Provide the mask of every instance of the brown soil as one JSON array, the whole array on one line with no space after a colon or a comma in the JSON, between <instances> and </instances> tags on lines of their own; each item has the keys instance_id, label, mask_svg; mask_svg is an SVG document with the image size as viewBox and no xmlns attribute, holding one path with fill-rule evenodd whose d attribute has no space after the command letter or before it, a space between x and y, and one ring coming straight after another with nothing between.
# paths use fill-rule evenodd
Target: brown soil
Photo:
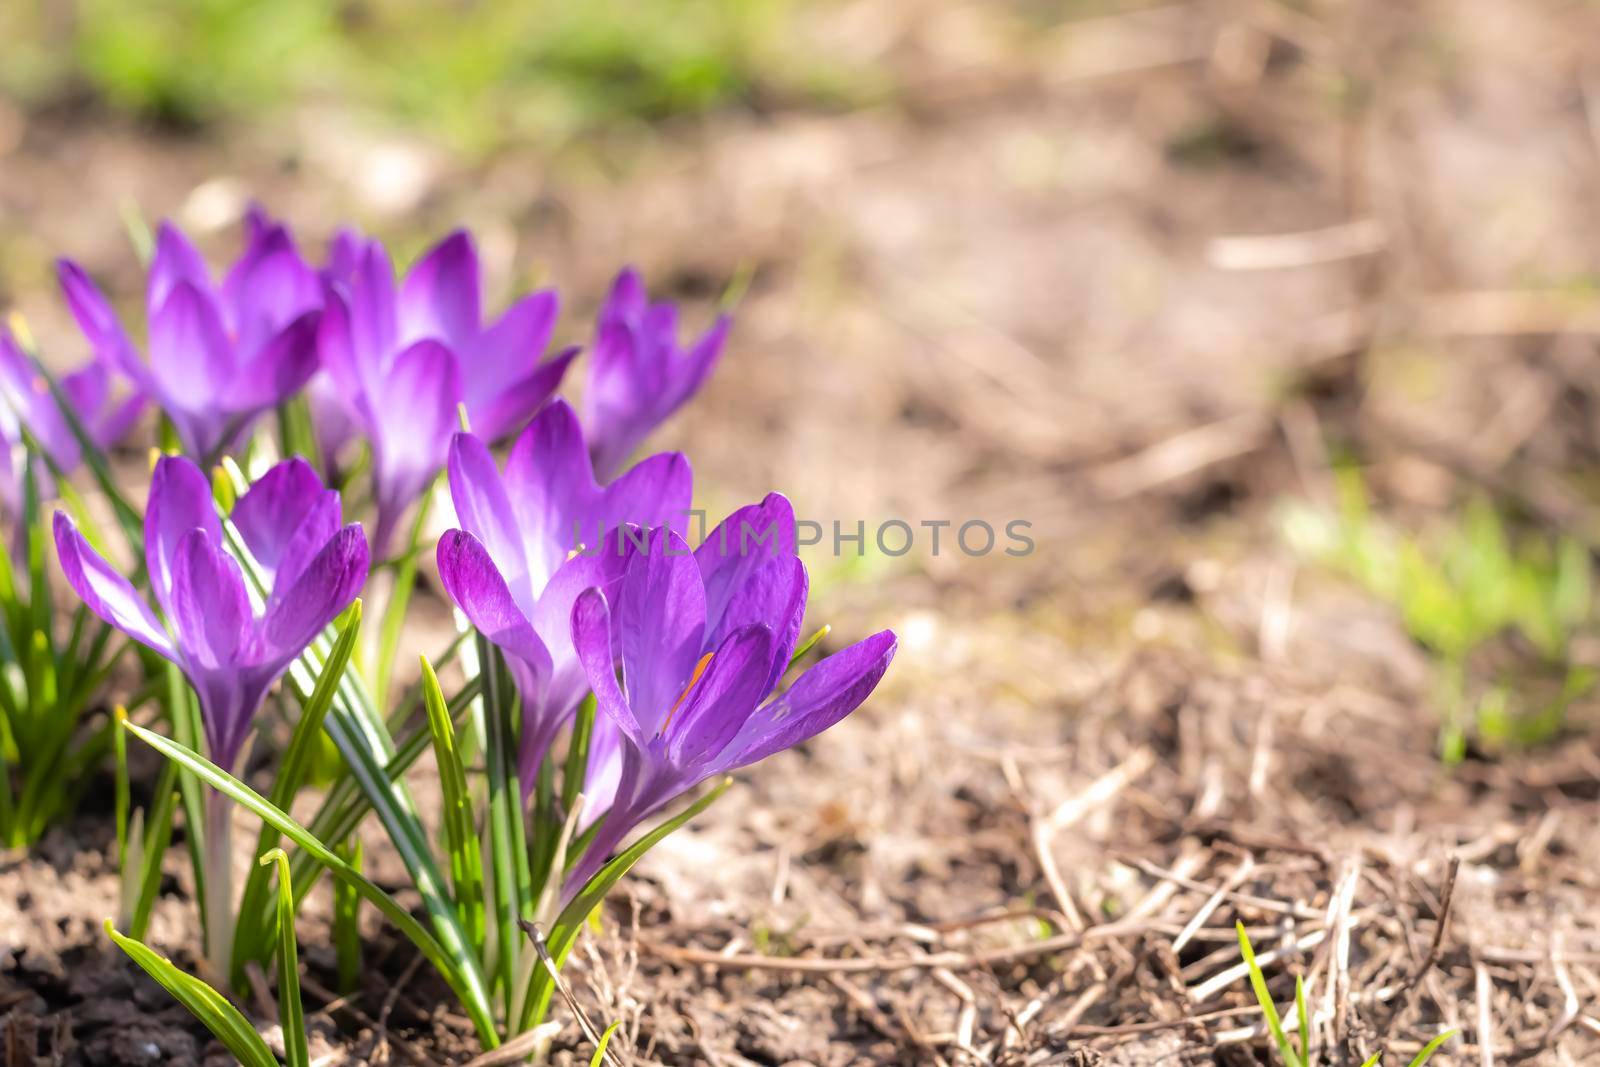
<instances>
[{"instance_id":1,"label":"brown soil","mask_svg":"<svg viewBox=\"0 0 1600 1067\"><path fill-rule=\"evenodd\" d=\"M59 250L135 292L117 206L230 225L242 189L316 235L345 214L382 233L476 226L495 278L538 272L571 293L574 336L620 259L703 310L727 278L753 270L729 358L700 405L661 437L690 451L711 514L779 486L817 521L1030 520L1038 550L1024 556L813 553L814 616L843 640L891 624L903 637L896 666L866 709L831 733L746 775L729 796L650 856L616 894L602 934L581 944L568 973L596 1018L624 1020L614 1050L636 1064L1143 1064L1268 1062L1232 925L1245 920L1283 1004L1297 975L1312 982L1329 1063L1404 1062L1442 1026L1460 1031L1434 1063L1600 1063L1599 769L1589 708L1556 745L1440 766L1430 664L1387 609L1296 559L1272 522L1281 499L1327 500L1329 446L1358 456L1383 507L1419 522L1475 490L1495 494L1544 524L1592 536L1594 503L1573 487L1600 445L1594 313L1537 292L1580 290L1600 266L1594 10L1558 0L1356 0L1310 6L1207 0L1071 22L1044 16L1042 6L867 0L849 9L907 89L897 102L846 114L727 115L542 155L516 147L472 166L400 136L319 110L177 142L96 116L30 118L0 173L0 289L58 349L70 336L45 272ZM204 1063L206 1036L108 950L97 925L116 900L105 811L90 809L39 848L0 866L0 1050L10 1064ZM315 1021L331 1063L468 1062L471 1044L436 980L377 930L365 990ZM184 960L196 944L178 853L151 940ZM315 914L303 931L312 979L330 982ZM590 1052L569 1023L559 1055L586 1064ZM420 180L395 192L397 158ZM1219 237L1311 234L1251 244Z\"/></svg>"}]
</instances>

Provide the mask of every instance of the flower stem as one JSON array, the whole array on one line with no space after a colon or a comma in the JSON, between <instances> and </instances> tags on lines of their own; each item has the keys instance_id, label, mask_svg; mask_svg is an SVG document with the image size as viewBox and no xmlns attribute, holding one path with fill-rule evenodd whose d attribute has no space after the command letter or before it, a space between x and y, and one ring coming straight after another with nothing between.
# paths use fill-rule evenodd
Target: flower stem
<instances>
[{"instance_id":1,"label":"flower stem","mask_svg":"<svg viewBox=\"0 0 1600 1067\"><path fill-rule=\"evenodd\" d=\"M205 809L205 872L206 916L205 944L206 958L216 980L226 984L231 973L235 915L232 902L232 803L226 795L215 790L208 792Z\"/></svg>"}]
</instances>

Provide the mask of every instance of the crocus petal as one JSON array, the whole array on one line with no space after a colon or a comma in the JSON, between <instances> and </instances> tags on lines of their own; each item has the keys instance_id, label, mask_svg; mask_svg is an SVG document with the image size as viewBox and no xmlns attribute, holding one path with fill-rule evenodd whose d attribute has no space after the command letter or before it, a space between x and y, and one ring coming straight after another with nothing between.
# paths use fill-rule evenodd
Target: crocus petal
<instances>
[{"instance_id":1,"label":"crocus petal","mask_svg":"<svg viewBox=\"0 0 1600 1067\"><path fill-rule=\"evenodd\" d=\"M630 558L618 605L621 627L621 660L628 697L646 734L659 734L666 717L693 674L704 645L705 596L696 565L683 538L660 527L650 533L649 551Z\"/></svg>"},{"instance_id":2,"label":"crocus petal","mask_svg":"<svg viewBox=\"0 0 1600 1067\"><path fill-rule=\"evenodd\" d=\"M10 330L0 327L0 406L13 426L10 436L19 441L24 426L51 458L65 470L70 471L80 460L79 448L46 381L15 340ZM104 373L96 362L83 371L63 378L61 385L69 404L87 418L95 410L86 404L99 398L89 395L97 390L103 397Z\"/></svg>"},{"instance_id":3,"label":"crocus petal","mask_svg":"<svg viewBox=\"0 0 1600 1067\"><path fill-rule=\"evenodd\" d=\"M500 440L507 436L546 402L554 393L580 349L571 346L550 360L540 364L530 373L501 392L487 396L476 402L467 400L469 420L474 430L488 440Z\"/></svg>"},{"instance_id":4,"label":"crocus petal","mask_svg":"<svg viewBox=\"0 0 1600 1067\"><path fill-rule=\"evenodd\" d=\"M330 374L321 368L307 383L306 390L313 432L322 469L332 478L339 470L344 449L358 434L357 419L361 417L356 413L354 399L339 390ZM319 339L319 353L322 351Z\"/></svg>"},{"instance_id":5,"label":"crocus petal","mask_svg":"<svg viewBox=\"0 0 1600 1067\"><path fill-rule=\"evenodd\" d=\"M472 344L461 352L464 396L470 410L487 407L497 397L528 377L536 368L550 340L559 312L559 299L553 290L544 290L522 298L504 313L494 325L475 338ZM492 439L496 436L474 416L474 430Z\"/></svg>"},{"instance_id":6,"label":"crocus petal","mask_svg":"<svg viewBox=\"0 0 1600 1067\"><path fill-rule=\"evenodd\" d=\"M548 657L548 664L535 693L524 692L524 723L519 755L519 768L525 796L531 793L539 766L557 735L569 721L589 687L583 667L572 644L571 618L576 599L593 588L609 599L617 596L626 565L626 557L614 542L592 555L576 555L560 567L542 592L529 619Z\"/></svg>"},{"instance_id":7,"label":"crocus petal","mask_svg":"<svg viewBox=\"0 0 1600 1067\"><path fill-rule=\"evenodd\" d=\"M766 561L739 586L730 601L718 625L708 630L707 647L716 647L730 634L754 624L764 624L773 629L772 660L763 696L775 686L786 669L800 634L808 596L808 576L804 566L796 556L782 556Z\"/></svg>"},{"instance_id":8,"label":"crocus petal","mask_svg":"<svg viewBox=\"0 0 1600 1067\"><path fill-rule=\"evenodd\" d=\"M366 248L366 244L360 233L348 227L340 227L329 242L324 278L347 285L352 282Z\"/></svg>"},{"instance_id":9,"label":"crocus petal","mask_svg":"<svg viewBox=\"0 0 1600 1067\"><path fill-rule=\"evenodd\" d=\"M696 394L710 377L725 348L732 322L728 316L721 314L703 337L687 355L676 361L673 382L668 391L668 402L658 412L659 419L663 421Z\"/></svg>"},{"instance_id":10,"label":"crocus petal","mask_svg":"<svg viewBox=\"0 0 1600 1067\"><path fill-rule=\"evenodd\" d=\"M666 301L649 306L634 325L646 345L656 353L677 355L678 313L676 306ZM674 361L670 359L658 359L652 361L651 371L658 376L656 384L664 384L664 372Z\"/></svg>"},{"instance_id":11,"label":"crocus petal","mask_svg":"<svg viewBox=\"0 0 1600 1067\"><path fill-rule=\"evenodd\" d=\"M398 306L393 265L384 246L375 239L367 242L355 276L349 287L354 350L368 389L378 386L390 360L396 355L402 343L398 330Z\"/></svg>"},{"instance_id":12,"label":"crocus petal","mask_svg":"<svg viewBox=\"0 0 1600 1067\"><path fill-rule=\"evenodd\" d=\"M147 403L147 397L141 393L135 393L115 403L90 429L94 442L103 449L108 449L122 440L138 421Z\"/></svg>"},{"instance_id":13,"label":"crocus petal","mask_svg":"<svg viewBox=\"0 0 1600 1067\"><path fill-rule=\"evenodd\" d=\"M586 538L592 536L595 530L609 530L628 524L649 528L665 526L681 533L689 523L692 500L692 470L688 459L681 453L661 453L642 460L606 488L584 522Z\"/></svg>"},{"instance_id":14,"label":"crocus petal","mask_svg":"<svg viewBox=\"0 0 1600 1067\"><path fill-rule=\"evenodd\" d=\"M439 542L436 556L441 581L450 597L479 631L496 645L530 665L537 678L547 677L550 669L550 657L529 621L513 598L504 578L482 543L470 533L460 530L449 530ZM526 699L538 694L524 694Z\"/></svg>"},{"instance_id":15,"label":"crocus petal","mask_svg":"<svg viewBox=\"0 0 1600 1067\"><path fill-rule=\"evenodd\" d=\"M90 547L65 513L57 511L53 519L55 541L61 566L68 583L91 611L103 620L168 659L177 662L178 656L168 636L150 608L126 579Z\"/></svg>"},{"instance_id":16,"label":"crocus petal","mask_svg":"<svg viewBox=\"0 0 1600 1067\"><path fill-rule=\"evenodd\" d=\"M583 793L586 801L579 823L579 832L589 827L613 806L621 783L624 739L622 732L611 716L601 713L596 716L590 743L588 762L583 781Z\"/></svg>"},{"instance_id":17,"label":"crocus petal","mask_svg":"<svg viewBox=\"0 0 1600 1067\"><path fill-rule=\"evenodd\" d=\"M579 596L588 589L598 589L609 603L617 598L627 568L628 556L621 542L621 531L615 531L591 553L576 555L561 566L552 577L539 597L530 618L535 632L548 652L551 664L550 680L545 693L546 713L562 717L574 708L587 688L583 670L572 642L571 621L573 608Z\"/></svg>"},{"instance_id":18,"label":"crocus petal","mask_svg":"<svg viewBox=\"0 0 1600 1067\"><path fill-rule=\"evenodd\" d=\"M218 397L233 384L235 369L233 348L214 302L189 282L181 280L172 285L168 296L155 313L150 324L150 356L153 375L167 402L194 411L202 411L213 407Z\"/></svg>"},{"instance_id":19,"label":"crocus petal","mask_svg":"<svg viewBox=\"0 0 1600 1067\"><path fill-rule=\"evenodd\" d=\"M92 421L95 415L105 406L110 394L110 375L106 364L99 360L92 360L80 368L61 377L59 381L61 390L74 412L87 421ZM6 341L10 341L9 332L3 334Z\"/></svg>"},{"instance_id":20,"label":"crocus petal","mask_svg":"<svg viewBox=\"0 0 1600 1067\"><path fill-rule=\"evenodd\" d=\"M804 673L786 693L765 705L753 715L716 763L717 772L746 766L813 737L843 719L866 699L877 685L896 652L896 637L891 631L883 631L821 661Z\"/></svg>"},{"instance_id":21,"label":"crocus petal","mask_svg":"<svg viewBox=\"0 0 1600 1067\"><path fill-rule=\"evenodd\" d=\"M221 525L216 513L210 484L196 464L184 457L165 456L158 460L153 472L146 510L144 532L147 569L158 602L170 618L173 609L171 600L175 560L180 540L191 529L200 528L215 542L221 542Z\"/></svg>"},{"instance_id":22,"label":"crocus petal","mask_svg":"<svg viewBox=\"0 0 1600 1067\"><path fill-rule=\"evenodd\" d=\"M190 664L185 666L185 673L198 696L209 759L226 771L236 774L238 761L256 714L282 669L231 666L221 669L209 669Z\"/></svg>"},{"instance_id":23,"label":"crocus petal","mask_svg":"<svg viewBox=\"0 0 1600 1067\"><path fill-rule=\"evenodd\" d=\"M476 339L480 328L479 263L471 238L465 231L456 231L445 238L410 270L402 288L399 304L401 336L409 340L432 337L462 351Z\"/></svg>"},{"instance_id":24,"label":"crocus petal","mask_svg":"<svg viewBox=\"0 0 1600 1067\"><path fill-rule=\"evenodd\" d=\"M253 200L247 205L244 216L244 223L247 241L253 245L267 238L278 224L259 201Z\"/></svg>"},{"instance_id":25,"label":"crocus petal","mask_svg":"<svg viewBox=\"0 0 1600 1067\"><path fill-rule=\"evenodd\" d=\"M341 612L355 599L365 582L369 567L369 549L360 524L353 523L338 531L305 567L292 586L269 607L259 627L259 644L252 656L254 662L285 667Z\"/></svg>"},{"instance_id":26,"label":"crocus petal","mask_svg":"<svg viewBox=\"0 0 1600 1067\"><path fill-rule=\"evenodd\" d=\"M745 723L770 688L769 679L774 639L769 627L759 624L731 633L711 655L700 677L693 682L671 710L665 731L668 756L679 768L705 768L740 732Z\"/></svg>"},{"instance_id":27,"label":"crocus petal","mask_svg":"<svg viewBox=\"0 0 1600 1067\"><path fill-rule=\"evenodd\" d=\"M62 292L72 314L95 353L142 386L148 379L147 367L137 357L133 346L110 304L82 267L72 260L62 259L57 261L57 275Z\"/></svg>"},{"instance_id":28,"label":"crocus petal","mask_svg":"<svg viewBox=\"0 0 1600 1067\"><path fill-rule=\"evenodd\" d=\"M602 323L615 322L636 323L645 311L647 299L645 287L640 273L635 267L627 266L618 273L601 308L599 318Z\"/></svg>"},{"instance_id":29,"label":"crocus petal","mask_svg":"<svg viewBox=\"0 0 1600 1067\"><path fill-rule=\"evenodd\" d=\"M572 549L594 537L587 531L579 531L600 491L592 473L577 416L565 401L558 398L541 411L518 438L508 456L503 480L524 545L533 587L538 590Z\"/></svg>"},{"instance_id":30,"label":"crocus petal","mask_svg":"<svg viewBox=\"0 0 1600 1067\"><path fill-rule=\"evenodd\" d=\"M641 359L634 330L622 322L602 322L597 330L589 361L589 377L584 391L585 423L590 429L589 442L595 468L604 478L614 474L625 462L649 431L650 424L647 412L649 400L642 383Z\"/></svg>"},{"instance_id":31,"label":"crocus petal","mask_svg":"<svg viewBox=\"0 0 1600 1067\"><path fill-rule=\"evenodd\" d=\"M528 587L527 576L528 567L515 515L500 473L488 448L481 439L470 433L458 433L452 438L447 465L447 475L456 514L463 528L483 544L498 569L516 593L519 603L531 608L536 591Z\"/></svg>"},{"instance_id":32,"label":"crocus petal","mask_svg":"<svg viewBox=\"0 0 1600 1067\"><path fill-rule=\"evenodd\" d=\"M338 492L330 489L319 493L307 508L302 519L283 548L265 608L270 613L283 598L293 594L300 578L330 540L341 530L342 512Z\"/></svg>"},{"instance_id":33,"label":"crocus petal","mask_svg":"<svg viewBox=\"0 0 1600 1067\"><path fill-rule=\"evenodd\" d=\"M268 339L243 365L226 392L226 407L233 412L252 413L281 403L303 387L318 368L318 337L321 309L315 309L304 313Z\"/></svg>"},{"instance_id":34,"label":"crocus petal","mask_svg":"<svg viewBox=\"0 0 1600 1067\"><path fill-rule=\"evenodd\" d=\"M293 544L305 545L310 540L318 550L339 528L339 503L337 494L324 489L322 481L308 462L301 457L293 457L277 464L256 480L234 506L231 517L251 554L269 573L287 582L293 581L310 557L301 558L294 574L283 573L283 566ZM328 508L329 501L333 504L330 527Z\"/></svg>"},{"instance_id":35,"label":"crocus petal","mask_svg":"<svg viewBox=\"0 0 1600 1067\"><path fill-rule=\"evenodd\" d=\"M189 663L210 671L234 666L237 653L249 638L253 625L253 616L240 565L201 529L193 527L180 539L173 563L172 613L170 617L179 647Z\"/></svg>"},{"instance_id":36,"label":"crocus petal","mask_svg":"<svg viewBox=\"0 0 1600 1067\"><path fill-rule=\"evenodd\" d=\"M320 363L330 380L330 395L338 397L352 412L371 417L360 400L366 395L367 379L358 359L353 331L352 315L347 297L339 288L331 286L324 291L324 307L319 323L317 342Z\"/></svg>"},{"instance_id":37,"label":"crocus petal","mask_svg":"<svg viewBox=\"0 0 1600 1067\"><path fill-rule=\"evenodd\" d=\"M782 494L770 493L761 503L738 508L712 531L694 553L706 590L708 627L716 631L731 599L743 584L770 559L794 555L796 550L796 525L792 506Z\"/></svg>"},{"instance_id":38,"label":"crocus petal","mask_svg":"<svg viewBox=\"0 0 1600 1067\"><path fill-rule=\"evenodd\" d=\"M374 401L374 415L381 420L375 440L375 470L378 517L375 545L379 552L385 551L400 517L441 467L456 424L460 389L454 354L438 341L426 340L415 343L397 356L385 381L382 396Z\"/></svg>"},{"instance_id":39,"label":"crocus petal","mask_svg":"<svg viewBox=\"0 0 1600 1067\"><path fill-rule=\"evenodd\" d=\"M188 284L209 298L214 298L214 290L209 271L203 258L184 234L169 222L163 220L158 229L147 282L147 310L152 319L168 301L173 290L180 284Z\"/></svg>"},{"instance_id":40,"label":"crocus petal","mask_svg":"<svg viewBox=\"0 0 1600 1067\"><path fill-rule=\"evenodd\" d=\"M321 306L321 283L316 274L300 257L287 230L275 224L256 240L230 271L223 287L223 300L229 311L235 342L247 358L269 342L284 325Z\"/></svg>"},{"instance_id":41,"label":"crocus petal","mask_svg":"<svg viewBox=\"0 0 1600 1067\"><path fill-rule=\"evenodd\" d=\"M571 623L573 643L596 698L598 711L608 717L634 745L643 748L648 744L645 731L635 716L617 681L616 668L617 658L613 650L609 607L605 596L598 590L589 590L581 594L574 605Z\"/></svg>"}]
</instances>

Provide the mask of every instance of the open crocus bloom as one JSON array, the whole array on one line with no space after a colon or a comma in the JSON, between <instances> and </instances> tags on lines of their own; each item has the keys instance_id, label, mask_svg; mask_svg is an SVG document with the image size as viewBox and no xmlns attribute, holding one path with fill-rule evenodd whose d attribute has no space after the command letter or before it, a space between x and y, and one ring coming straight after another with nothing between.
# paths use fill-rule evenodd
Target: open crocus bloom
<instances>
[{"instance_id":1,"label":"open crocus bloom","mask_svg":"<svg viewBox=\"0 0 1600 1067\"><path fill-rule=\"evenodd\" d=\"M13 517L20 513L21 476L13 453L21 443L21 431L26 428L57 469L69 474L82 461L79 444L48 385L9 329L0 326L0 508ZM60 379L60 390L97 447L108 448L127 433L143 408L143 396L113 398L113 372L97 357Z\"/></svg>"},{"instance_id":2,"label":"open crocus bloom","mask_svg":"<svg viewBox=\"0 0 1600 1067\"><path fill-rule=\"evenodd\" d=\"M585 425L589 427L595 467L603 479L619 469L648 436L702 387L721 355L732 320L723 314L686 354L678 345L678 308L667 302L650 303L638 272L630 267L619 274L600 313L591 357L588 383L584 393Z\"/></svg>"},{"instance_id":3,"label":"open crocus bloom","mask_svg":"<svg viewBox=\"0 0 1600 1067\"><path fill-rule=\"evenodd\" d=\"M367 576L369 556L360 524L342 525L339 494L325 489L311 466L297 457L274 466L238 500L231 518L251 555L266 570L271 586L265 598L252 598L239 562L226 550L209 483L197 465L181 457L163 457L154 468L145 522L145 552L150 581L167 628L128 581L90 547L65 513L55 515L55 537L60 561L68 582L95 615L180 666L199 697L210 758L224 770L233 771L254 716L273 683L329 623L355 599Z\"/></svg>"},{"instance_id":4,"label":"open crocus bloom","mask_svg":"<svg viewBox=\"0 0 1600 1067\"><path fill-rule=\"evenodd\" d=\"M541 363L560 308L556 293L546 290L522 298L490 326L482 323L479 261L469 235L459 231L446 238L413 267L397 291L392 263L381 243L343 232L330 252L328 305L319 341L328 381L318 392L320 408L331 398L343 399L346 417L372 440L378 518L375 543L383 551L401 514L427 485L442 464L463 404L473 431L491 442L512 433L552 395L577 350L569 350ZM323 446L337 445L338 430L330 428Z\"/></svg>"},{"instance_id":5,"label":"open crocus bloom","mask_svg":"<svg viewBox=\"0 0 1600 1067\"><path fill-rule=\"evenodd\" d=\"M537 767L587 690L583 669L571 649L570 613L577 595L591 587L612 588L625 560L618 533L625 524L648 526L687 521L693 481L688 461L680 454L661 454L644 460L608 486L597 484L575 412L560 399L547 406L528 426L510 450L503 476L484 442L472 434L458 434L451 445L448 471L452 496L461 528L446 532L436 551L440 576L447 592L478 631L503 650L524 702L519 768L524 789L531 789Z\"/></svg>"},{"instance_id":6,"label":"open crocus bloom","mask_svg":"<svg viewBox=\"0 0 1600 1067\"><path fill-rule=\"evenodd\" d=\"M226 449L258 414L284 401L305 383L317 366L316 335L322 301L320 281L300 257L288 231L254 208L248 220L248 248L217 287L202 257L177 228L164 221L159 228L147 284L149 362L141 360L106 299L80 266L66 258L58 262L58 278L72 313L98 355L126 375L169 416L186 450L204 461Z\"/></svg>"},{"instance_id":7,"label":"open crocus bloom","mask_svg":"<svg viewBox=\"0 0 1600 1067\"><path fill-rule=\"evenodd\" d=\"M615 724L620 735L620 768L609 810L595 838L566 884L567 897L575 894L635 825L666 803L707 778L748 765L811 738L846 717L872 692L893 658L897 641L891 631L882 631L823 660L804 672L786 692L769 698L793 655L806 602L807 580L803 565L789 553L734 555L709 570L676 533L664 528L651 531L647 551L632 553L610 596L603 588L588 589L577 600L572 613L572 639L602 713Z\"/></svg>"},{"instance_id":8,"label":"open crocus bloom","mask_svg":"<svg viewBox=\"0 0 1600 1067\"><path fill-rule=\"evenodd\" d=\"M706 620L698 655L712 653L740 620L749 621L748 612L728 610L736 600L745 605L766 597L762 621L771 626L782 626L780 640L793 649L802 626L809 580L797 557L795 514L786 496L773 492L759 503L738 508L714 528L693 554L705 592ZM622 774L624 735L615 720L598 714L591 740L584 790L586 802L582 818L584 827L601 817L613 802ZM773 590L780 588L789 601L781 606L772 600ZM640 543L636 536L621 547L626 551ZM775 664L774 685L785 664ZM601 587L610 599L611 588Z\"/></svg>"}]
</instances>

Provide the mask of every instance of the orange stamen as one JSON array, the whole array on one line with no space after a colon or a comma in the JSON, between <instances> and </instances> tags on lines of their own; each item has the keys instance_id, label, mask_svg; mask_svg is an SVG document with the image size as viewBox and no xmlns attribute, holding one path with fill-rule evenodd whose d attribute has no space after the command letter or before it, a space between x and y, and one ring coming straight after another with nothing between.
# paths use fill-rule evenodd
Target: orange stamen
<instances>
[{"instance_id":1,"label":"orange stamen","mask_svg":"<svg viewBox=\"0 0 1600 1067\"><path fill-rule=\"evenodd\" d=\"M665 733L676 713L683 704L696 684L700 680L714 653L708 651L698 662L688 683L671 708L661 729L660 734Z\"/></svg>"}]
</instances>

